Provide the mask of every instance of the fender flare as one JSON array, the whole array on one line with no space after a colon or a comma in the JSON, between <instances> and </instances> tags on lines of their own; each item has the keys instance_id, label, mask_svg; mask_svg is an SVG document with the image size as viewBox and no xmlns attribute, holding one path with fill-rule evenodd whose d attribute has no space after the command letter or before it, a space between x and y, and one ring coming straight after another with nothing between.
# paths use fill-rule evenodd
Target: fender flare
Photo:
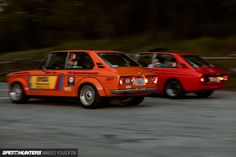
<instances>
[{"instance_id":1,"label":"fender flare","mask_svg":"<svg viewBox=\"0 0 236 157\"><path fill-rule=\"evenodd\" d=\"M24 90L24 91L26 94L26 95L30 94L28 93L29 89L28 84L26 80L21 78L17 78L15 79L9 83L9 90L10 88L14 83L18 83L21 84Z\"/></svg>"},{"instance_id":2,"label":"fender flare","mask_svg":"<svg viewBox=\"0 0 236 157\"><path fill-rule=\"evenodd\" d=\"M180 79L176 78L168 78L165 82L163 86L162 92L163 90L163 93L168 82L173 81L178 81L182 87L184 91L185 89L184 85Z\"/></svg>"},{"instance_id":3,"label":"fender flare","mask_svg":"<svg viewBox=\"0 0 236 157\"><path fill-rule=\"evenodd\" d=\"M90 84L94 86L97 90L100 96L107 96L107 95L103 86L102 87L102 83L97 79L92 77L86 77L88 78L84 78L78 82L77 81L76 89L80 89L81 86L85 84ZM77 92L76 94L78 94Z\"/></svg>"}]
</instances>

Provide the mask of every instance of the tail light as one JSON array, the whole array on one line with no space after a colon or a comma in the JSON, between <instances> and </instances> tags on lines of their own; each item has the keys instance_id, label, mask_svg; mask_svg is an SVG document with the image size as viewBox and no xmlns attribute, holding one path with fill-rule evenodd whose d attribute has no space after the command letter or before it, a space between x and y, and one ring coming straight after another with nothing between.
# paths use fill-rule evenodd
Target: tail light
<instances>
[{"instance_id":1,"label":"tail light","mask_svg":"<svg viewBox=\"0 0 236 157\"><path fill-rule=\"evenodd\" d=\"M119 84L122 85L131 85L133 82L133 78L131 77L120 77Z\"/></svg>"},{"instance_id":2,"label":"tail light","mask_svg":"<svg viewBox=\"0 0 236 157\"><path fill-rule=\"evenodd\" d=\"M205 82L205 80L206 82L205 77L201 77L200 80L201 82Z\"/></svg>"},{"instance_id":3,"label":"tail light","mask_svg":"<svg viewBox=\"0 0 236 157\"><path fill-rule=\"evenodd\" d=\"M224 75L226 76L223 76L223 80L226 81L228 81L228 75Z\"/></svg>"},{"instance_id":4,"label":"tail light","mask_svg":"<svg viewBox=\"0 0 236 157\"><path fill-rule=\"evenodd\" d=\"M150 82L148 77L147 76L144 80L145 84L148 84Z\"/></svg>"},{"instance_id":5,"label":"tail light","mask_svg":"<svg viewBox=\"0 0 236 157\"><path fill-rule=\"evenodd\" d=\"M147 84L152 83L157 84L158 78L157 76L146 76L144 79L145 84Z\"/></svg>"},{"instance_id":6,"label":"tail light","mask_svg":"<svg viewBox=\"0 0 236 157\"><path fill-rule=\"evenodd\" d=\"M201 82L206 83L211 82L215 82L228 81L228 76L226 75L223 76L223 75L219 76L202 76L200 79Z\"/></svg>"},{"instance_id":7,"label":"tail light","mask_svg":"<svg viewBox=\"0 0 236 157\"><path fill-rule=\"evenodd\" d=\"M157 84L158 80L158 77L157 76L153 76L152 79L153 83L156 84Z\"/></svg>"},{"instance_id":8,"label":"tail light","mask_svg":"<svg viewBox=\"0 0 236 157\"><path fill-rule=\"evenodd\" d=\"M121 76L123 77L120 77L119 84L122 85L130 85L134 84L135 81L134 80L138 78L127 76L129 77L125 76ZM147 84L152 83L157 84L158 80L158 77L156 76L148 76L143 78L144 80L144 84Z\"/></svg>"}]
</instances>

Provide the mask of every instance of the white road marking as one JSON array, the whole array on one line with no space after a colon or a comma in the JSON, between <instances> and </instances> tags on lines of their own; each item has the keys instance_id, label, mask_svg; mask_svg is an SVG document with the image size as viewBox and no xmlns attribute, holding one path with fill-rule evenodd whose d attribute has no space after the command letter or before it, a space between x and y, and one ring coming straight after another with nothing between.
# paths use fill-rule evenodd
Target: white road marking
<instances>
[{"instance_id":1,"label":"white road marking","mask_svg":"<svg viewBox=\"0 0 236 157\"><path fill-rule=\"evenodd\" d=\"M0 100L5 100L9 99L9 97L0 97Z\"/></svg>"}]
</instances>

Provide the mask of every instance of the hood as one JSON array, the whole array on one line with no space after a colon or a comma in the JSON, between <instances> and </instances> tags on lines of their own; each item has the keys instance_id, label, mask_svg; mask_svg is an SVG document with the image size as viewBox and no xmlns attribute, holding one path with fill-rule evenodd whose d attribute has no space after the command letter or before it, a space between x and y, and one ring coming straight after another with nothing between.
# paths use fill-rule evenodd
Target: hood
<instances>
[{"instance_id":1,"label":"hood","mask_svg":"<svg viewBox=\"0 0 236 157\"><path fill-rule=\"evenodd\" d=\"M142 67L120 67L118 68L114 68L114 69L119 75L126 76L135 75L133 76L142 75L152 75L154 74L150 72L146 69Z\"/></svg>"},{"instance_id":2,"label":"hood","mask_svg":"<svg viewBox=\"0 0 236 157\"><path fill-rule=\"evenodd\" d=\"M200 67L198 68L194 68L196 71L202 74L209 75L218 75L225 74L227 73L222 70L214 67Z\"/></svg>"}]
</instances>

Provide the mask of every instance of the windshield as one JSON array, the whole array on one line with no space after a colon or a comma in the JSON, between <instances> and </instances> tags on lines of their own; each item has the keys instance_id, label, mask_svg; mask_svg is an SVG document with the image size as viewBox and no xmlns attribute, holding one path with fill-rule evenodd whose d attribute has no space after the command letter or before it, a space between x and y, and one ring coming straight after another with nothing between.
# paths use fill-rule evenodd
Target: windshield
<instances>
[{"instance_id":1,"label":"windshield","mask_svg":"<svg viewBox=\"0 0 236 157\"><path fill-rule=\"evenodd\" d=\"M136 66L140 66L139 64L132 59L126 55L122 53L100 53L98 54L109 66L114 67L125 67Z\"/></svg>"},{"instance_id":2,"label":"windshield","mask_svg":"<svg viewBox=\"0 0 236 157\"><path fill-rule=\"evenodd\" d=\"M184 55L181 57L183 57L185 61L189 63L192 67L196 68L201 67L208 67L211 65L209 63L200 57L199 56L189 55Z\"/></svg>"}]
</instances>

